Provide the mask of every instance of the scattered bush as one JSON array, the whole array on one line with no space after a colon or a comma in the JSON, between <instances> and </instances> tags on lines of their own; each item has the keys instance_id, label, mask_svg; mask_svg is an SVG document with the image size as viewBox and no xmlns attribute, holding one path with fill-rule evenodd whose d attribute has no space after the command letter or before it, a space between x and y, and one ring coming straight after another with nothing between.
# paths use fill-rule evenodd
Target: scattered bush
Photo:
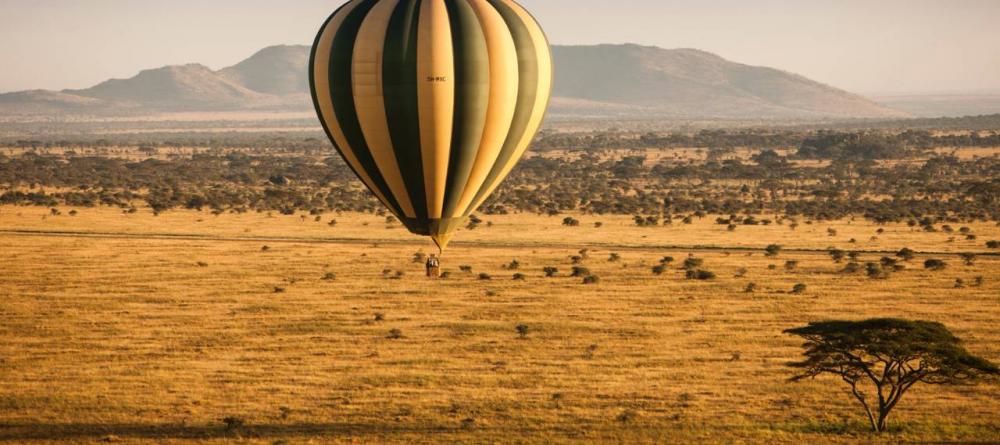
<instances>
[{"instance_id":1,"label":"scattered bush","mask_svg":"<svg viewBox=\"0 0 1000 445\"><path fill-rule=\"evenodd\" d=\"M938 271L943 270L948 266L943 260L937 259L929 259L924 262L924 268L929 270Z\"/></svg>"},{"instance_id":2,"label":"scattered bush","mask_svg":"<svg viewBox=\"0 0 1000 445\"><path fill-rule=\"evenodd\" d=\"M574 277L584 277L591 274L589 269L585 267L579 266L573 266L571 276Z\"/></svg>"},{"instance_id":3,"label":"scattered bush","mask_svg":"<svg viewBox=\"0 0 1000 445\"><path fill-rule=\"evenodd\" d=\"M594 275L587 275L583 280L583 284L588 285L593 284L597 284L600 282L600 278L598 276Z\"/></svg>"},{"instance_id":4,"label":"scattered bush","mask_svg":"<svg viewBox=\"0 0 1000 445\"><path fill-rule=\"evenodd\" d=\"M531 328L527 325L522 323L518 324L515 328L520 338L525 339L529 333Z\"/></svg>"},{"instance_id":5,"label":"scattered bush","mask_svg":"<svg viewBox=\"0 0 1000 445\"><path fill-rule=\"evenodd\" d=\"M889 278L889 271L885 269L882 265L872 262L868 262L865 266L866 270L866 274L869 278L876 279L885 279Z\"/></svg>"},{"instance_id":6,"label":"scattered bush","mask_svg":"<svg viewBox=\"0 0 1000 445\"><path fill-rule=\"evenodd\" d=\"M1000 240L991 240L993 241L989 241L986 243L986 247L992 249L1000 249Z\"/></svg>"},{"instance_id":7,"label":"scattered bush","mask_svg":"<svg viewBox=\"0 0 1000 445\"><path fill-rule=\"evenodd\" d=\"M661 275L665 273L668 269L665 265L661 264L661 265L654 266L652 269L652 273L655 275Z\"/></svg>"},{"instance_id":8,"label":"scattered bush","mask_svg":"<svg viewBox=\"0 0 1000 445\"><path fill-rule=\"evenodd\" d=\"M840 249L829 249L828 253L835 263L841 263L846 256L846 252Z\"/></svg>"},{"instance_id":9,"label":"scattered bush","mask_svg":"<svg viewBox=\"0 0 1000 445\"><path fill-rule=\"evenodd\" d=\"M618 262L621 260L621 256L617 253L611 253L609 256L608 261L611 262Z\"/></svg>"},{"instance_id":10,"label":"scattered bush","mask_svg":"<svg viewBox=\"0 0 1000 445\"><path fill-rule=\"evenodd\" d=\"M691 270L696 269L700 267L704 264L704 260L699 258L694 257L690 257L685 260L683 264L683 268L687 270Z\"/></svg>"},{"instance_id":11,"label":"scattered bush","mask_svg":"<svg viewBox=\"0 0 1000 445\"><path fill-rule=\"evenodd\" d=\"M492 280L492 278L489 274L485 273L481 273L478 275L478 279L484 281Z\"/></svg>"},{"instance_id":12,"label":"scattered bush","mask_svg":"<svg viewBox=\"0 0 1000 445\"><path fill-rule=\"evenodd\" d=\"M749 283L748 283L744 289L745 294L746 293L755 293L757 289L757 284L753 282Z\"/></svg>"},{"instance_id":13,"label":"scattered bush","mask_svg":"<svg viewBox=\"0 0 1000 445\"><path fill-rule=\"evenodd\" d=\"M565 219L564 217L562 224L563 226L572 227L576 227L580 226L580 221L574 218L570 217L566 217Z\"/></svg>"},{"instance_id":14,"label":"scattered bush","mask_svg":"<svg viewBox=\"0 0 1000 445\"><path fill-rule=\"evenodd\" d=\"M785 262L784 268L789 271L793 271L797 269L799 264L799 262L794 260L789 260Z\"/></svg>"},{"instance_id":15,"label":"scattered bush","mask_svg":"<svg viewBox=\"0 0 1000 445\"><path fill-rule=\"evenodd\" d=\"M555 277L558 273L558 268L549 266L550 267L545 267L543 268L543 272L545 275L545 277L550 278Z\"/></svg>"},{"instance_id":16,"label":"scattered bush","mask_svg":"<svg viewBox=\"0 0 1000 445\"><path fill-rule=\"evenodd\" d=\"M896 253L896 256L906 261L910 261L915 258L916 252L909 248L903 248Z\"/></svg>"},{"instance_id":17,"label":"scattered bush","mask_svg":"<svg viewBox=\"0 0 1000 445\"><path fill-rule=\"evenodd\" d=\"M389 332L387 336L388 339L400 339L404 338L404 336L401 330L397 328L392 328Z\"/></svg>"},{"instance_id":18,"label":"scattered bush","mask_svg":"<svg viewBox=\"0 0 1000 445\"><path fill-rule=\"evenodd\" d=\"M775 244L770 244L765 249L766 256L770 257L774 257L778 256L783 249L781 245Z\"/></svg>"},{"instance_id":19,"label":"scattered bush","mask_svg":"<svg viewBox=\"0 0 1000 445\"><path fill-rule=\"evenodd\" d=\"M327 272L322 278L323 281L332 281L336 280L336 274L335 274L331 272Z\"/></svg>"},{"instance_id":20,"label":"scattered bush","mask_svg":"<svg viewBox=\"0 0 1000 445\"><path fill-rule=\"evenodd\" d=\"M472 273L473 271L473 267L469 265L462 265L459 267L462 272L467 273Z\"/></svg>"},{"instance_id":21,"label":"scattered bush","mask_svg":"<svg viewBox=\"0 0 1000 445\"><path fill-rule=\"evenodd\" d=\"M239 417L233 416L229 416L222 419L222 421L224 424L227 432L233 432L242 428L246 425L246 421Z\"/></svg>"},{"instance_id":22,"label":"scattered bush","mask_svg":"<svg viewBox=\"0 0 1000 445\"><path fill-rule=\"evenodd\" d=\"M794 285L792 289L792 293L795 294L802 294L806 292L807 290L807 285L802 283L797 283L799 284Z\"/></svg>"},{"instance_id":23,"label":"scattered bush","mask_svg":"<svg viewBox=\"0 0 1000 445\"><path fill-rule=\"evenodd\" d=\"M976 261L977 257L975 254L971 253L961 253L960 256L966 266L974 266Z\"/></svg>"},{"instance_id":24,"label":"scattered bush","mask_svg":"<svg viewBox=\"0 0 1000 445\"><path fill-rule=\"evenodd\" d=\"M686 273L686 278L690 280L712 280L716 278L716 274L710 271L697 269L698 270L688 270Z\"/></svg>"},{"instance_id":25,"label":"scattered bush","mask_svg":"<svg viewBox=\"0 0 1000 445\"><path fill-rule=\"evenodd\" d=\"M513 276L513 280L516 281L525 281L526 279L526 275L522 273L515 273Z\"/></svg>"}]
</instances>

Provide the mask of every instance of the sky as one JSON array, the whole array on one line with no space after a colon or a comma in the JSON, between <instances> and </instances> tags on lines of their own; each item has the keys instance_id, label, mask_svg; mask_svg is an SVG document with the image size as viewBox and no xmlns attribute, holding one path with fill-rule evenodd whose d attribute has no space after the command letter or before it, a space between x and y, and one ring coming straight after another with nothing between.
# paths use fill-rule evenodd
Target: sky
<instances>
[{"instance_id":1,"label":"sky","mask_svg":"<svg viewBox=\"0 0 1000 445\"><path fill-rule=\"evenodd\" d=\"M671 48L694 48L710 51L737 62L779 68L855 92L872 95L923 93L1000 92L1000 0L521 0L522 4L538 18L553 44L636 43ZM236 63L264 47L276 44L310 44L321 23L344 0L0 0L0 92L30 89L86 88L109 78L128 78L142 69L195 62L219 69Z\"/></svg>"}]
</instances>

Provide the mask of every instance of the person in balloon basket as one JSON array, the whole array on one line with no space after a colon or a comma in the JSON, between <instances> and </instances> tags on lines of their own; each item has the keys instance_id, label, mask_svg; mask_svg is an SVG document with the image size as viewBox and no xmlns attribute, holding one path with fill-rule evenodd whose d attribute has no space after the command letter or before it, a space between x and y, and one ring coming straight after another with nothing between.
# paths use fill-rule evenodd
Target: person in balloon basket
<instances>
[{"instance_id":1,"label":"person in balloon basket","mask_svg":"<svg viewBox=\"0 0 1000 445\"><path fill-rule=\"evenodd\" d=\"M441 271L440 260L434 255L430 255L426 263L426 271L427 277L432 278L441 278Z\"/></svg>"}]
</instances>

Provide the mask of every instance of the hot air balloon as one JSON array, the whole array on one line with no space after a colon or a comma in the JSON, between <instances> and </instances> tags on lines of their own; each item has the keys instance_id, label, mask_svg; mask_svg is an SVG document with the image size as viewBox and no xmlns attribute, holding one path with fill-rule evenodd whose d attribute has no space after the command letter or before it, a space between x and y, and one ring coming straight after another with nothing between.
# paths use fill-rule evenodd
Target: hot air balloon
<instances>
[{"instance_id":1,"label":"hot air balloon","mask_svg":"<svg viewBox=\"0 0 1000 445\"><path fill-rule=\"evenodd\" d=\"M322 27L313 46L310 65L312 95L319 118L335 147L360 180L412 233L431 237L443 253L456 229L491 195L522 157L541 124L549 101L552 82L551 52L542 29L527 11L511 0L351 0L334 12Z\"/></svg>"}]
</instances>

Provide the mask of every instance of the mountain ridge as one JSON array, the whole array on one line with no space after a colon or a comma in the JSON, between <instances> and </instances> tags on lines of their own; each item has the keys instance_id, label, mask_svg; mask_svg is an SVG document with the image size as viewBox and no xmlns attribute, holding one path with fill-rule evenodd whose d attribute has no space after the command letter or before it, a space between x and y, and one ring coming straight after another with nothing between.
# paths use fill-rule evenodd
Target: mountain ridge
<instances>
[{"instance_id":1,"label":"mountain ridge","mask_svg":"<svg viewBox=\"0 0 1000 445\"><path fill-rule=\"evenodd\" d=\"M788 119L871 118L901 118L908 114L878 104L861 96L779 69L747 65L729 61L713 53L692 48L670 49L632 44L552 46L555 69L554 99L549 115L573 117L639 117ZM128 79L111 79L86 89L55 91L40 90L0 94L0 114L126 113L135 114L180 111L308 110L312 108L308 84L309 45L278 45L262 49L235 65L217 70L196 63L147 69Z\"/></svg>"}]
</instances>

